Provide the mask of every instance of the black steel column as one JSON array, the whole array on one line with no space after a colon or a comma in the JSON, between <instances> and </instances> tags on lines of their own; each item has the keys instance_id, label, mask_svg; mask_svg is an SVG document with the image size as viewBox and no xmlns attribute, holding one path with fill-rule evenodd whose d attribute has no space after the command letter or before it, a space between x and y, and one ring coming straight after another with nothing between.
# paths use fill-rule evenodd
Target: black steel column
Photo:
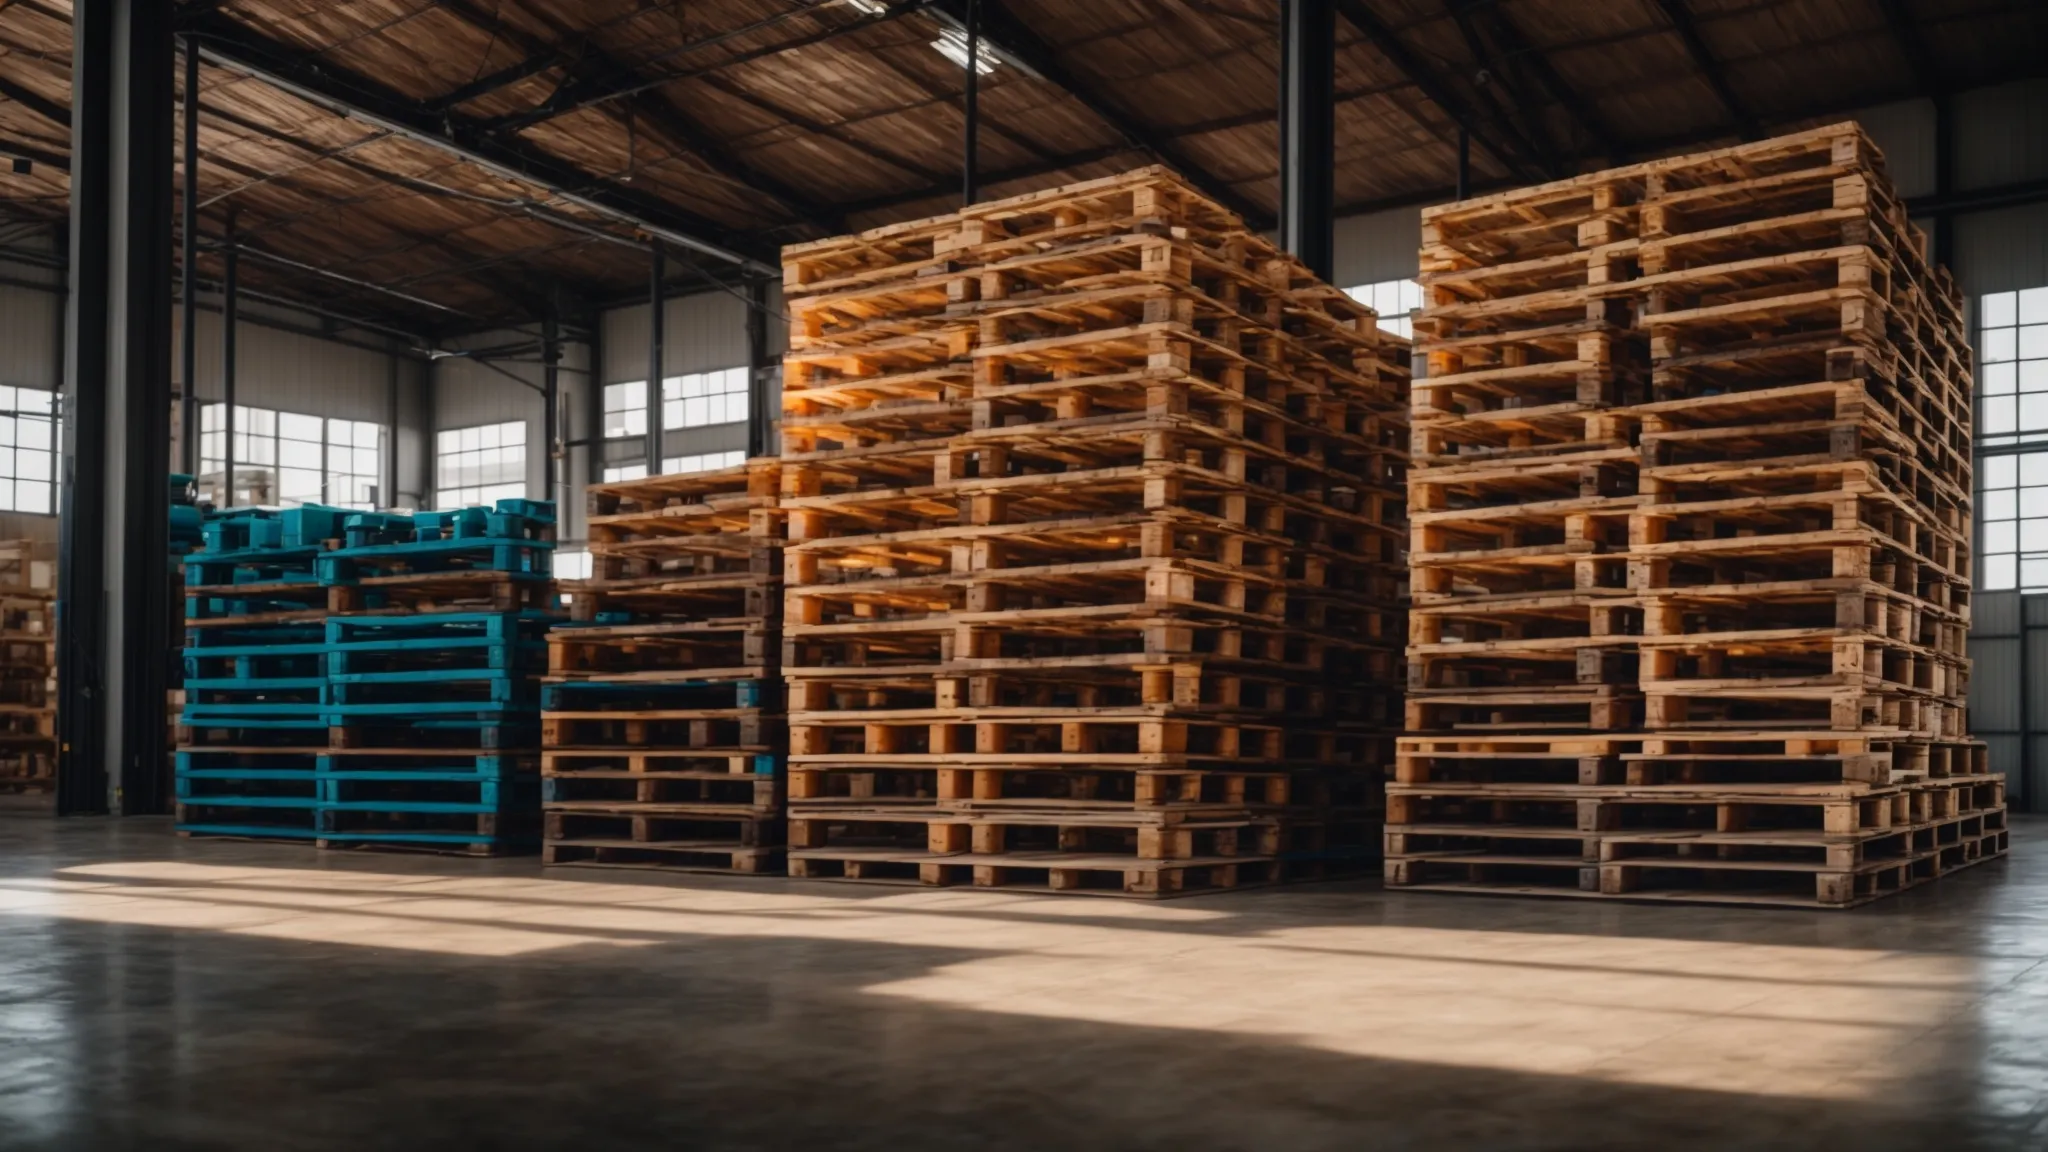
<instances>
[{"instance_id":1,"label":"black steel column","mask_svg":"<svg viewBox=\"0 0 2048 1152\"><path fill-rule=\"evenodd\" d=\"M1938 93L1933 98L1935 113L1935 131L1936 200L1945 206L1935 216L1930 259L1932 263L1952 265L1954 258L1954 213L1945 207L1954 190L1954 126L1953 101L1947 93Z\"/></svg>"},{"instance_id":2,"label":"black steel column","mask_svg":"<svg viewBox=\"0 0 2048 1152\"><path fill-rule=\"evenodd\" d=\"M1281 184L1280 238L1282 246L1325 281L1332 276L1334 257L1334 0L1281 0L1282 67L1280 80Z\"/></svg>"},{"instance_id":3,"label":"black steel column","mask_svg":"<svg viewBox=\"0 0 2048 1152\"><path fill-rule=\"evenodd\" d=\"M1470 135L1468 130L1461 126L1458 133L1456 184L1455 200L1461 201L1469 198L1470 182Z\"/></svg>"},{"instance_id":4,"label":"black steel column","mask_svg":"<svg viewBox=\"0 0 2048 1152\"><path fill-rule=\"evenodd\" d=\"M662 243L657 238L652 246L647 397L647 476L660 474L662 467L664 434L662 381L663 377L665 252Z\"/></svg>"},{"instance_id":5,"label":"black steel column","mask_svg":"<svg viewBox=\"0 0 2048 1152\"><path fill-rule=\"evenodd\" d=\"M604 341L603 332L604 312L599 308L591 312L586 328L589 334L587 362L589 387L585 398L586 430L583 439L586 445L585 484L602 482L606 446L604 416Z\"/></svg>"},{"instance_id":6,"label":"black steel column","mask_svg":"<svg viewBox=\"0 0 2048 1152\"><path fill-rule=\"evenodd\" d=\"M68 306L64 477L59 569L59 813L158 813L169 805L165 714L169 639L168 546L175 129L175 7L150 0L78 0L74 8L71 296Z\"/></svg>"},{"instance_id":7,"label":"black steel column","mask_svg":"<svg viewBox=\"0 0 2048 1152\"><path fill-rule=\"evenodd\" d=\"M559 486L562 462L557 455L561 438L559 415L560 400L559 379L560 340L556 304L551 299L542 326L543 392L545 408L543 423L544 487L545 499L559 503Z\"/></svg>"},{"instance_id":8,"label":"black steel column","mask_svg":"<svg viewBox=\"0 0 2048 1152\"><path fill-rule=\"evenodd\" d=\"M196 393L198 202L200 53L195 36L184 38L184 81L182 247L181 291L182 299L181 394L181 471L196 477L200 469L199 408Z\"/></svg>"},{"instance_id":9,"label":"black steel column","mask_svg":"<svg viewBox=\"0 0 2048 1152\"><path fill-rule=\"evenodd\" d=\"M769 282L764 278L755 277L746 282L749 385L748 457L779 455L779 445L776 431L780 412L780 375L777 363L770 357L768 337L769 307Z\"/></svg>"},{"instance_id":10,"label":"black steel column","mask_svg":"<svg viewBox=\"0 0 2048 1152\"><path fill-rule=\"evenodd\" d=\"M236 211L231 208L228 213L223 248L224 266L221 321L222 395L224 410L223 472L224 486L223 507L232 507L236 504L235 482L236 464L235 435L237 423L236 396L238 304L239 297Z\"/></svg>"},{"instance_id":11,"label":"black steel column","mask_svg":"<svg viewBox=\"0 0 2048 1152\"><path fill-rule=\"evenodd\" d=\"M965 26L967 46L964 111L963 172L963 207L977 203L978 194L979 60L980 0L967 0Z\"/></svg>"}]
</instances>

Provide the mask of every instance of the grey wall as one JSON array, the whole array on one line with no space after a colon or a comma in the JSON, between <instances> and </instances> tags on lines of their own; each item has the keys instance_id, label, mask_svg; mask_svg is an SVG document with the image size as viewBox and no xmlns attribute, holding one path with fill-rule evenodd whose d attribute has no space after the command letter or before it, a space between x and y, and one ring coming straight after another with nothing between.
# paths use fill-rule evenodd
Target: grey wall
<instances>
[{"instance_id":1,"label":"grey wall","mask_svg":"<svg viewBox=\"0 0 2048 1152\"><path fill-rule=\"evenodd\" d=\"M746 301L734 294L718 291L665 300L662 375L669 376L745 366L748 362ZM602 321L603 359L601 384L620 383L647 379L650 307L642 304L607 311ZM664 454L669 457L746 449L748 432L744 423L689 429L670 429L665 431ZM770 353L778 355L786 345L786 323L770 323ZM770 309L780 315L781 301L779 287L770 293Z\"/></svg>"},{"instance_id":2,"label":"grey wall","mask_svg":"<svg viewBox=\"0 0 2048 1152\"><path fill-rule=\"evenodd\" d=\"M559 506L558 536L567 542L584 538L582 487L589 468L587 448L572 448L560 472L562 484L556 493L545 495L545 407L539 342L531 332L503 330L480 334L449 343L451 351L495 350L487 360L446 357L434 362L431 392L431 427L434 431L518 420L526 425L528 492L533 498L554 498ZM560 433L566 442L587 437L588 350L584 344L565 343L558 380L566 422ZM429 450L427 485L432 487L431 433L423 431L421 439Z\"/></svg>"},{"instance_id":3,"label":"grey wall","mask_svg":"<svg viewBox=\"0 0 2048 1152\"><path fill-rule=\"evenodd\" d=\"M0 284L0 384L59 391L62 383L61 354L64 297L60 292L65 279L62 272L10 261L0 261L0 275L29 284L47 286L47 290L15 284ZM57 538L57 517L0 511L0 539L33 539L54 549ZM53 251L46 236L38 236L15 241L12 246L39 252Z\"/></svg>"}]
</instances>

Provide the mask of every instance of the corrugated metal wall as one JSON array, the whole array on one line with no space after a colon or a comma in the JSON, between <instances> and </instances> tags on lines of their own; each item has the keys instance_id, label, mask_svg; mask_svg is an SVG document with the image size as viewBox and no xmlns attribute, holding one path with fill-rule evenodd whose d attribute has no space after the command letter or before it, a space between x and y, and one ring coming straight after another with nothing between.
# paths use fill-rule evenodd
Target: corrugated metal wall
<instances>
[{"instance_id":1,"label":"corrugated metal wall","mask_svg":"<svg viewBox=\"0 0 2048 1152\"><path fill-rule=\"evenodd\" d=\"M748 362L746 301L731 292L710 292L665 300L663 370L667 376L742 367ZM646 380L649 334L649 305L636 305L607 311L602 320L604 384ZM669 457L746 449L747 428L744 422L700 428L666 430L663 452ZM770 324L770 355L779 355L787 343L786 323L777 320ZM770 293L770 311L779 318L782 306L779 287Z\"/></svg>"}]
</instances>

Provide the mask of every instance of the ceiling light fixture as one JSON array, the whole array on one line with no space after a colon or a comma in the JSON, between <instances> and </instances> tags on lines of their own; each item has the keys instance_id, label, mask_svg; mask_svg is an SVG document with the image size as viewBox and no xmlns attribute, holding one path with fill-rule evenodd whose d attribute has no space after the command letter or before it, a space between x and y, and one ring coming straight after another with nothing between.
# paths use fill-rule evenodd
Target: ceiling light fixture
<instances>
[{"instance_id":1,"label":"ceiling light fixture","mask_svg":"<svg viewBox=\"0 0 2048 1152\"><path fill-rule=\"evenodd\" d=\"M853 9L865 16L876 16L887 12L887 4L879 0L838 0L845 6Z\"/></svg>"},{"instance_id":2,"label":"ceiling light fixture","mask_svg":"<svg viewBox=\"0 0 2048 1152\"><path fill-rule=\"evenodd\" d=\"M963 30L948 27L941 29L939 37L931 42L931 47L959 67L966 68L968 61L968 38ZM976 60L976 72L981 75L987 75L995 71L995 63L986 37L981 37Z\"/></svg>"}]
</instances>

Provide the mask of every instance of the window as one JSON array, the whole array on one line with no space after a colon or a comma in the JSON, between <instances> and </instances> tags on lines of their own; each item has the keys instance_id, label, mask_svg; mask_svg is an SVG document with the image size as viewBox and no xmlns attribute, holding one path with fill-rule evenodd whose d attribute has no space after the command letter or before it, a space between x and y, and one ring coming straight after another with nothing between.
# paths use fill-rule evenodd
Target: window
<instances>
[{"instance_id":1,"label":"window","mask_svg":"<svg viewBox=\"0 0 2048 1152\"><path fill-rule=\"evenodd\" d=\"M590 579L593 569L591 552L581 549L562 549L555 552L552 565L553 573L558 579L571 580L581 580Z\"/></svg>"},{"instance_id":2,"label":"window","mask_svg":"<svg viewBox=\"0 0 2048 1152\"><path fill-rule=\"evenodd\" d=\"M327 423L325 470L327 503L337 506L370 510L377 508L381 485L380 426L371 422L330 419Z\"/></svg>"},{"instance_id":3,"label":"window","mask_svg":"<svg viewBox=\"0 0 2048 1152\"><path fill-rule=\"evenodd\" d=\"M745 450L731 450L722 452L705 453L663 459L664 474L691 473L737 466L745 462Z\"/></svg>"},{"instance_id":4,"label":"window","mask_svg":"<svg viewBox=\"0 0 2048 1152\"><path fill-rule=\"evenodd\" d=\"M54 469L57 437L54 410L55 393L26 387L0 386L0 510L50 515L55 513Z\"/></svg>"},{"instance_id":5,"label":"window","mask_svg":"<svg viewBox=\"0 0 2048 1152\"><path fill-rule=\"evenodd\" d=\"M606 466L602 473L604 483L644 479L648 475L644 462L619 466Z\"/></svg>"},{"instance_id":6,"label":"window","mask_svg":"<svg viewBox=\"0 0 2048 1152\"><path fill-rule=\"evenodd\" d=\"M744 367L667 378L662 382L664 429L690 428L744 421L749 416L748 371Z\"/></svg>"},{"instance_id":7,"label":"window","mask_svg":"<svg viewBox=\"0 0 2048 1152\"><path fill-rule=\"evenodd\" d=\"M604 438L613 439L647 435L646 385L644 381L605 385L603 390L604 408Z\"/></svg>"},{"instance_id":8,"label":"window","mask_svg":"<svg viewBox=\"0 0 2048 1152\"><path fill-rule=\"evenodd\" d=\"M500 499L525 497L527 492L525 437L527 428L522 420L440 431L437 438L436 508L446 509L493 504Z\"/></svg>"},{"instance_id":9,"label":"window","mask_svg":"<svg viewBox=\"0 0 2048 1152\"><path fill-rule=\"evenodd\" d=\"M2048 589L2048 451L1991 456L1979 461L1979 496L1981 588L1987 591L2019 589L2030 591Z\"/></svg>"},{"instance_id":10,"label":"window","mask_svg":"<svg viewBox=\"0 0 2048 1152\"><path fill-rule=\"evenodd\" d=\"M1355 300L1372 308L1380 315L1379 326L1383 329L1412 340L1412 315L1422 307L1422 293L1417 281L1410 279L1395 279L1346 289L1346 293Z\"/></svg>"},{"instance_id":11,"label":"window","mask_svg":"<svg viewBox=\"0 0 2048 1152\"><path fill-rule=\"evenodd\" d=\"M1979 433L1987 444L2013 443L2048 436L2048 286L2021 291L1990 294L1980 297Z\"/></svg>"},{"instance_id":12,"label":"window","mask_svg":"<svg viewBox=\"0 0 2048 1152\"><path fill-rule=\"evenodd\" d=\"M238 405L235 409L234 454L236 473L236 503L257 505L321 503L367 510L376 508L381 474L382 426L371 422L345 420ZM219 503L225 462L226 405L216 403L201 408L201 486L203 498Z\"/></svg>"}]
</instances>

